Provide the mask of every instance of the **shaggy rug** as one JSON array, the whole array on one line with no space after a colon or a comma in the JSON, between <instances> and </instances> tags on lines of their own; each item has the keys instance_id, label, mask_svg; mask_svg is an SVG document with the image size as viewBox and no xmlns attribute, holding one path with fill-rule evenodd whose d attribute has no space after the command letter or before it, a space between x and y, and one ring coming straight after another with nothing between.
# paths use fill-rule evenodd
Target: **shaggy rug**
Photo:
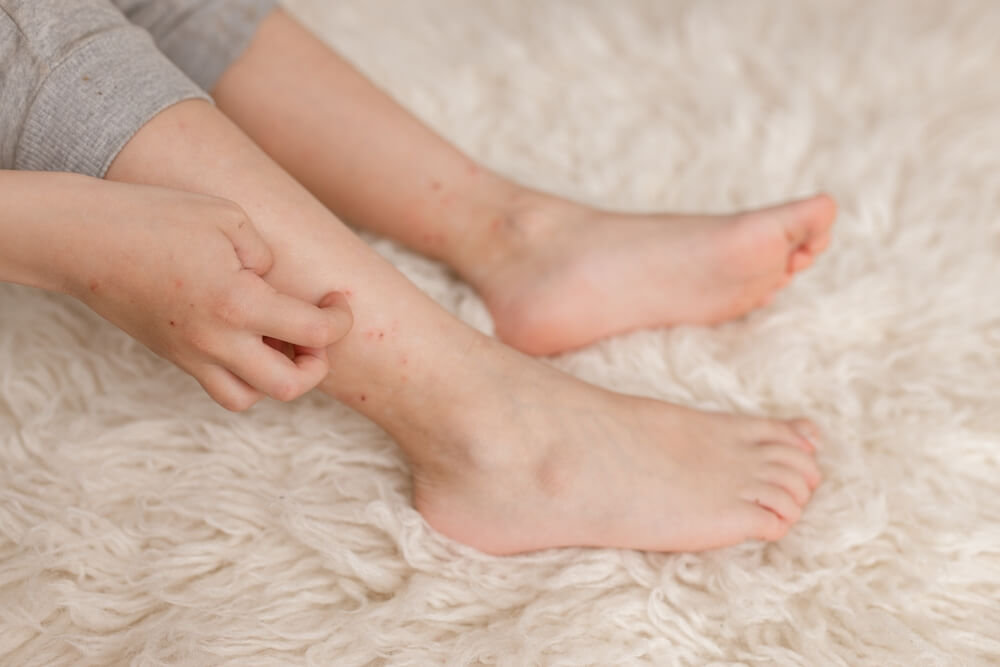
<instances>
[{"instance_id":1,"label":"shaggy rug","mask_svg":"<svg viewBox=\"0 0 1000 667\"><path fill-rule=\"evenodd\" d=\"M633 665L974 666L1000 663L1000 88L1000 3L982 1L578 0L419 0L294 0L289 8L428 123L490 167L537 186L623 210L727 211L827 189L842 206L832 248L768 308L724 327L639 332L552 360L560 368L603 386L706 408L815 418L828 434L821 461L826 480L787 539L691 555L569 548L504 559L481 555L433 533L410 505L408 471L396 447L377 427L318 393L288 405L268 401L244 415L229 414L209 401L192 381L69 298L0 285L0 665ZM376 247L446 307L485 331L491 324L479 300L446 270L382 240Z\"/></svg>"}]
</instances>

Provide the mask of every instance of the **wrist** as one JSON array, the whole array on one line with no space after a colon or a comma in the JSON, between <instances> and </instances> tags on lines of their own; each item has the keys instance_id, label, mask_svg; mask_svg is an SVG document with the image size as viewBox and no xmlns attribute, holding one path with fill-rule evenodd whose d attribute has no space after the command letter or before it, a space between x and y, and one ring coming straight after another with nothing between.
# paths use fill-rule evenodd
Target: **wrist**
<instances>
[{"instance_id":1,"label":"wrist","mask_svg":"<svg viewBox=\"0 0 1000 667\"><path fill-rule=\"evenodd\" d=\"M22 172L0 171L0 200L5 202L4 211L0 216L0 281L11 282L53 291L76 294L76 284L83 279L79 276L80 261L85 250L80 245L80 228L95 208L93 204L105 182L77 174L54 172Z\"/></svg>"}]
</instances>

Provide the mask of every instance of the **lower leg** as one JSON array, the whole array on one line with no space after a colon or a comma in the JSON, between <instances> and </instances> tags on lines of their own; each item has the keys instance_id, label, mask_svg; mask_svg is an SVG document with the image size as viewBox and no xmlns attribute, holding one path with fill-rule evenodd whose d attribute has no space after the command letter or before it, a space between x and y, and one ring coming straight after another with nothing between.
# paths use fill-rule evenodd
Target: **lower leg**
<instances>
[{"instance_id":1,"label":"lower leg","mask_svg":"<svg viewBox=\"0 0 1000 667\"><path fill-rule=\"evenodd\" d=\"M488 552L507 553L566 545L596 545L662 550L691 550L722 546L750 538L777 539L797 520L819 478L808 437L815 435L811 424L702 413L659 402L609 393L566 376L466 327L437 306L359 240L208 103L180 103L157 116L131 140L112 165L108 178L186 189L228 198L242 205L272 248L275 262L267 278L278 290L312 300L333 289L348 293L356 327L330 350L332 373L324 389L384 427L402 447L414 470L414 502L433 527L456 539Z\"/></svg>"},{"instance_id":2,"label":"lower leg","mask_svg":"<svg viewBox=\"0 0 1000 667\"><path fill-rule=\"evenodd\" d=\"M213 91L220 108L286 169L332 209L355 223L449 264L481 294L494 319L498 338L532 354L549 354L585 345L606 336L638 328L685 323L714 323L739 316L764 304L827 245L834 211L829 198L818 198L737 216L622 215L596 210L523 187L481 168L399 106L286 14L277 11L265 20L246 54L227 70Z\"/></svg>"}]
</instances>

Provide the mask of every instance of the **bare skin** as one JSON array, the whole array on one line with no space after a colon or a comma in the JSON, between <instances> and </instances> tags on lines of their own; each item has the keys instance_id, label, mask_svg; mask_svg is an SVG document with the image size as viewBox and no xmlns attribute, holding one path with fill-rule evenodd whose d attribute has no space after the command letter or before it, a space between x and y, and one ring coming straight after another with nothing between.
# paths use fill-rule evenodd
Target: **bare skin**
<instances>
[{"instance_id":1,"label":"bare skin","mask_svg":"<svg viewBox=\"0 0 1000 667\"><path fill-rule=\"evenodd\" d=\"M505 554L565 545L595 545L675 551L705 549L752 539L778 540L798 518L820 478L809 438L816 439L815 426L804 420L789 422L697 412L661 402L615 394L580 382L521 354L457 321L369 248L212 106L195 100L175 105L153 119L124 147L107 174L109 179L184 189L233 200L246 211L273 253L274 263L265 278L278 291L313 303L331 290L347 294L355 325L344 338L327 350L332 373L322 386L326 392L380 424L399 444L413 467L415 504L431 525L450 537L490 553Z\"/></svg>"},{"instance_id":2,"label":"bare skin","mask_svg":"<svg viewBox=\"0 0 1000 667\"><path fill-rule=\"evenodd\" d=\"M598 210L526 188L480 167L402 108L289 16L278 10L265 20L246 54L226 72L213 92L220 108L291 174L334 211L354 223L449 264L481 294L494 319L497 337L522 351L538 355L559 353L626 331L684 323L711 324L738 317L765 304L828 245L836 208L827 196L730 216L630 215Z\"/></svg>"},{"instance_id":3,"label":"bare skin","mask_svg":"<svg viewBox=\"0 0 1000 667\"><path fill-rule=\"evenodd\" d=\"M715 324L734 319L769 303L777 291L788 283L794 274L808 267L830 241L829 229L835 214L835 205L829 197L821 196L730 216L662 215L625 215L593 210L545 196L534 196L535 202L504 224L504 230L488 245L497 259L482 263L474 281L493 315L498 338L530 354L544 355L584 346L595 340L635 329L680 324Z\"/></svg>"},{"instance_id":4,"label":"bare skin","mask_svg":"<svg viewBox=\"0 0 1000 667\"><path fill-rule=\"evenodd\" d=\"M75 174L0 170L0 200L7 202L0 220L0 279L72 295L195 378L213 399L230 410L245 410L266 395L289 401L316 387L329 371L325 348L342 337L352 325L345 297L332 292L319 302L319 308L278 293L261 278L272 266L271 252L242 209L231 201L172 189L115 183ZM288 356L277 351L287 346Z\"/></svg>"}]
</instances>

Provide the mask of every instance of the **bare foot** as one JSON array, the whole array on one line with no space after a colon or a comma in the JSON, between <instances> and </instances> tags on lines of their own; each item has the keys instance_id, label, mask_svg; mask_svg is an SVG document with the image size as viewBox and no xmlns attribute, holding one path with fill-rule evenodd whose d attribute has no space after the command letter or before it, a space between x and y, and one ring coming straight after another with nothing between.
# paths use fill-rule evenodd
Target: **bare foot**
<instances>
[{"instance_id":1,"label":"bare foot","mask_svg":"<svg viewBox=\"0 0 1000 667\"><path fill-rule=\"evenodd\" d=\"M808 267L829 242L836 209L833 199L824 195L730 216L626 215L597 211L550 197L533 194L508 216L496 219L486 241L488 259L467 277L480 292L494 319L497 337L529 354L546 355L580 347L605 337L635 329L683 324L713 324L738 317L767 303L796 273Z\"/></svg>"},{"instance_id":2,"label":"bare foot","mask_svg":"<svg viewBox=\"0 0 1000 667\"><path fill-rule=\"evenodd\" d=\"M806 420L780 421L699 412L656 401L610 393L537 366L532 371L522 364L510 387L505 373L494 377L503 388L479 409L466 407L466 438L451 437L464 429L436 429L433 442L421 442L420 428L396 435L414 466L414 505L434 528L451 538L491 554L508 554L561 546L617 547L661 551L693 551L721 547L750 539L777 540L798 520L820 478L814 457L815 426Z\"/></svg>"},{"instance_id":3,"label":"bare foot","mask_svg":"<svg viewBox=\"0 0 1000 667\"><path fill-rule=\"evenodd\" d=\"M461 324L374 253L207 103L191 100L172 106L148 123L117 156L108 178L209 193L241 204L273 251L274 263L266 279L279 292L315 303L330 290L347 294L354 317L352 331L327 350L331 371L322 387L334 397L371 418L395 438L414 466L416 505L439 531L486 551L506 553L564 545L599 545L666 550L710 548L750 538L776 539L795 521L818 479L804 422L798 424L699 413L658 402L613 394L563 374Z\"/></svg>"}]
</instances>

